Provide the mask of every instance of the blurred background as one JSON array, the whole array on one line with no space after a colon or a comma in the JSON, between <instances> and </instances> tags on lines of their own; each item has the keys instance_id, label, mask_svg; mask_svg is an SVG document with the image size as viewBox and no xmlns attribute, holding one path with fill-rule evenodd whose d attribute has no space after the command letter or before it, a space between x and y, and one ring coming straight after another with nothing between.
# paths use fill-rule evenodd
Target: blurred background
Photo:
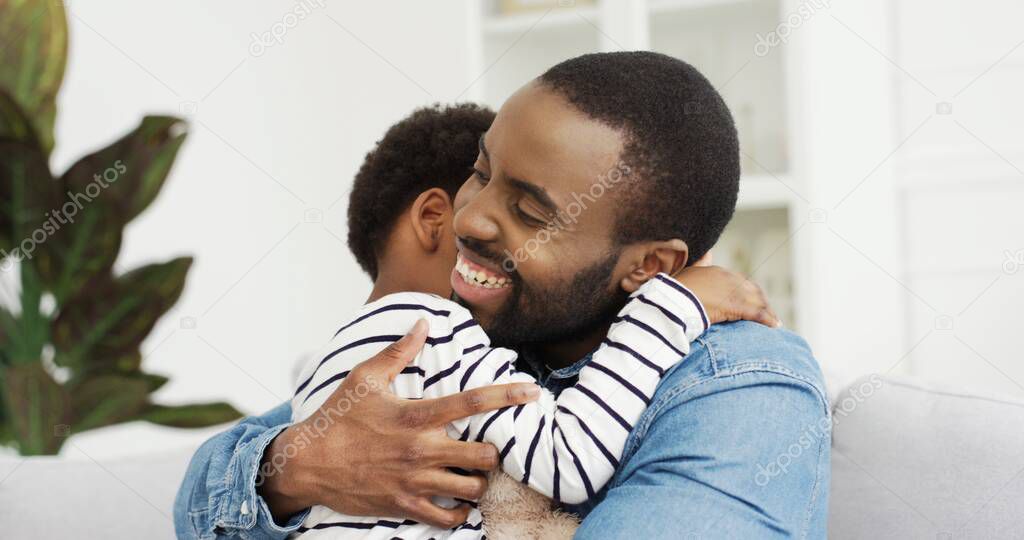
<instances>
[{"instance_id":1,"label":"blurred background","mask_svg":"<svg viewBox=\"0 0 1024 540\"><path fill-rule=\"evenodd\" d=\"M739 212L715 251L716 263L748 273L765 288L787 325L806 337L826 370L842 381L866 373L911 375L945 384L1024 398L1020 308L1024 303L1024 51L1024 6L1012 1L838 0L557 0L324 2L320 0L243 1L66 1L70 30L69 64L61 94L52 167L61 172L82 155L120 136L148 112L186 117L190 131L167 185L153 206L129 226L117 270L188 253L197 258L182 298L143 344L144 368L172 378L154 397L163 404L225 399L246 414L262 412L290 398L296 364L322 344L369 293L369 281L347 252L345 219L349 184L363 157L388 126L418 106L436 102L479 101L496 108L515 89L562 59L593 51L647 49L667 53L696 65L724 95L739 126L744 168ZM218 429L185 431L136 422L79 434L66 450L99 459L198 443Z\"/></svg>"}]
</instances>

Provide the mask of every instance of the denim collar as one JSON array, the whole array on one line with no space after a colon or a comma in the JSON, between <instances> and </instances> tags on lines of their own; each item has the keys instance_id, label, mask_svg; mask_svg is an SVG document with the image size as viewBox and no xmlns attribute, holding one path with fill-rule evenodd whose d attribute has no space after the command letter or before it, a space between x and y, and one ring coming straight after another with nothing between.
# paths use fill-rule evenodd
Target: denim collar
<instances>
[{"instance_id":1,"label":"denim collar","mask_svg":"<svg viewBox=\"0 0 1024 540\"><path fill-rule=\"evenodd\" d=\"M536 378L541 382L542 386L548 386L554 382L577 377L579 373L590 361L594 353L592 352L568 366L553 370L549 368L534 355L524 351L520 356L530 368Z\"/></svg>"},{"instance_id":2,"label":"denim collar","mask_svg":"<svg viewBox=\"0 0 1024 540\"><path fill-rule=\"evenodd\" d=\"M593 351L579 360L568 366L550 372L549 377L556 379L565 379L577 376L582 369L589 363L593 355Z\"/></svg>"}]
</instances>

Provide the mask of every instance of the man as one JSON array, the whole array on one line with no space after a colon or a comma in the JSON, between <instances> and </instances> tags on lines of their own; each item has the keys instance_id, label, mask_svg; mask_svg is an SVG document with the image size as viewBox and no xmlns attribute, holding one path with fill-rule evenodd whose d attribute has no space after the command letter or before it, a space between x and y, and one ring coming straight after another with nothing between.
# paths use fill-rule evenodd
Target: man
<instances>
[{"instance_id":1,"label":"man","mask_svg":"<svg viewBox=\"0 0 1024 540\"><path fill-rule=\"evenodd\" d=\"M739 176L737 135L727 108L709 83L689 65L662 55L641 52L586 55L559 64L509 98L481 142L476 171L457 196L454 227L461 256L514 283L493 293L458 295L495 342L530 352L527 364L555 392L571 384L629 293L661 271L670 272L700 258L713 245L734 210ZM696 342L687 360L665 375L649 407L631 434L613 480L592 501L570 510L585 518L577 536L586 538L661 537L824 537L829 475L828 409L818 368L804 342L792 334L751 323L733 323L712 329ZM441 525L457 522L455 512L430 504L432 494L471 498L479 493L453 493L454 480L444 476L445 467L490 470L496 464L495 450L444 440L442 427L447 421L520 402L522 389L487 388L430 402L405 403L383 394L364 398L319 438L265 480L258 497L253 485L260 460L280 454L298 430L284 427L287 416L274 411L249 423L258 444L244 446L223 439L220 450L193 461L192 469L207 470L209 505L184 504L199 513L209 511L227 532L281 537L288 530L277 525L316 503L350 514L404 516ZM407 338L366 363L369 370L385 370L411 358L419 347ZM581 358L569 365L554 359Z\"/></svg>"}]
</instances>

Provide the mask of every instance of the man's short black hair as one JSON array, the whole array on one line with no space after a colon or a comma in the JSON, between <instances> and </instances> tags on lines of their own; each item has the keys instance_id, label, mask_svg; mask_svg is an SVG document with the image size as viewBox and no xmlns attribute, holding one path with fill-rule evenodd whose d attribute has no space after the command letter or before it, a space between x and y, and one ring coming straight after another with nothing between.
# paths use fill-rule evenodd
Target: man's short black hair
<instances>
[{"instance_id":1,"label":"man's short black hair","mask_svg":"<svg viewBox=\"0 0 1024 540\"><path fill-rule=\"evenodd\" d=\"M539 83L563 96L582 113L624 133L625 146L621 159L638 181L624 185L631 192L614 194L626 202L617 224L617 240L623 244L647 240L683 239L688 244L691 264L705 254L715 243L734 212L738 194L740 174L738 138L732 117L724 101L708 80L693 67L679 59L652 52L615 52L584 55L567 60L551 68L538 78Z\"/></svg>"},{"instance_id":2,"label":"man's short black hair","mask_svg":"<svg viewBox=\"0 0 1024 540\"><path fill-rule=\"evenodd\" d=\"M478 153L478 140L493 122L495 113L486 107L467 103L448 106L436 105L419 109L390 128L365 159L355 178L348 206L348 244L358 263L373 279L377 278L379 249L387 240L398 217L423 192L435 187L443 189L453 198L464 181L471 175L472 167Z\"/></svg>"}]
</instances>

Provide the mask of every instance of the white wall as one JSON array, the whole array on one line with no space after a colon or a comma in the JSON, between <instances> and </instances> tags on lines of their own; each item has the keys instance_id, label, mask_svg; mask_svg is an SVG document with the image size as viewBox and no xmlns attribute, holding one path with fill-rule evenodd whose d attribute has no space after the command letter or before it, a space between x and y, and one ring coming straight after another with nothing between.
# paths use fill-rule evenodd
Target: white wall
<instances>
[{"instance_id":1,"label":"white wall","mask_svg":"<svg viewBox=\"0 0 1024 540\"><path fill-rule=\"evenodd\" d=\"M182 300L144 345L146 369L173 376L157 398L168 403L226 398L248 413L260 412L287 398L296 359L320 344L341 318L364 299L369 286L345 248L345 194L362 156L390 123L427 102L502 97L471 85L500 56L488 77L500 81L517 75L547 35L480 48L477 1L333 3L301 21L260 57L250 55L250 33L269 31L297 2L71 1L71 59L61 101L55 166L61 170L79 155L120 135L146 112L180 113L185 102L193 129L164 194L129 230L119 269L188 252L198 258ZM1020 305L1024 305L1024 253L1004 272L1005 254L1024 250L1024 107L1019 98L1024 88L1023 6L1011 1L872 0L833 2L799 27L780 50L786 69L790 175L803 200L792 207L799 325L824 364L850 374L893 371L951 383L1024 396ZM175 432L138 424L107 429L76 437L75 445L95 456L130 453L198 440L209 432ZM802 0L782 0L780 18L797 10ZM323 223L306 223L307 210L320 210ZM952 102L952 115L936 114L938 102ZM184 317L195 317L197 329L180 328Z\"/></svg>"},{"instance_id":2,"label":"white wall","mask_svg":"<svg viewBox=\"0 0 1024 540\"><path fill-rule=\"evenodd\" d=\"M848 378L865 373L907 374L952 387L1024 396L1024 368L1021 364L1020 306L1024 303L1024 263L1024 189L1024 107L1018 99L1024 89L1024 44L1019 26L1024 10L1020 3L993 0L983 2L904 0L866 0L854 3L834 1L793 32L785 49L790 86L792 173L807 204L798 204L790 217L799 229L795 235L801 328L824 365ZM780 20L799 9L803 0L785 0Z\"/></svg>"},{"instance_id":3,"label":"white wall","mask_svg":"<svg viewBox=\"0 0 1024 540\"><path fill-rule=\"evenodd\" d=\"M900 197L906 284L925 300L909 304L907 336L911 344L921 342L908 358L914 372L963 387L982 387L1024 397L1022 310L1024 303L1024 243L1024 105L1024 35L1019 24L1024 18L1024 4L1006 0L967 2L903 0L891 9L897 26L889 52L901 69L894 71L897 105L897 139L908 141L894 159L896 184ZM949 103L950 115L936 108L939 102Z\"/></svg>"},{"instance_id":4,"label":"white wall","mask_svg":"<svg viewBox=\"0 0 1024 540\"><path fill-rule=\"evenodd\" d=\"M896 364L904 349L904 306L909 297L896 276L900 275L899 224L892 184L892 163L885 159L897 145L891 119L896 108L892 100L891 67L863 42L885 42L892 31L887 13L888 0L866 0L854 3L831 2L831 8L820 10L792 31L787 44L781 47L786 59L791 146L790 168L799 197L791 211L800 329L826 370L850 378L862 373L885 372ZM803 0L785 0L779 19L784 22L804 4ZM855 28L860 38L846 30L844 25Z\"/></svg>"},{"instance_id":5,"label":"white wall","mask_svg":"<svg viewBox=\"0 0 1024 540\"><path fill-rule=\"evenodd\" d=\"M68 2L71 38L69 67L61 96L54 167L62 171L79 156L120 136L148 113L188 114L191 131L162 196L129 228L118 265L120 270L186 253L196 258L183 298L144 344L144 369L173 377L156 398L165 403L226 399L248 414L260 412L287 399L293 382L292 367L300 355L323 344L340 320L367 297L369 282L354 263L344 243L347 195L350 181L364 155L389 125L421 104L455 99L475 77L465 49L466 2L429 3L413 1L334 3L325 8L306 0L313 13L302 20L285 19L296 1L77 1ZM94 457L130 453L198 440L208 432L183 432L134 423L77 436L74 443ZM264 33L282 20L295 26L259 57L250 54L251 32ZM303 221L309 209L322 213L322 224ZM196 318L195 330L180 327L184 317Z\"/></svg>"}]
</instances>

